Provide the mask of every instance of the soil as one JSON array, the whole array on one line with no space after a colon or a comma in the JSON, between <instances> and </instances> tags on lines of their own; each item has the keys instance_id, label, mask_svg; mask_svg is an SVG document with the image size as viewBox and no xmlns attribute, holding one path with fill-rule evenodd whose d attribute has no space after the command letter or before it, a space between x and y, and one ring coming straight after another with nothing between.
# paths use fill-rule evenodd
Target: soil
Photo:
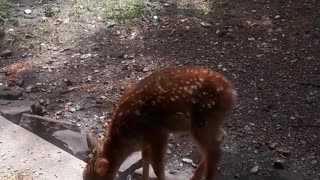
<instances>
[{"instance_id":1,"label":"soil","mask_svg":"<svg viewBox=\"0 0 320 180\"><path fill-rule=\"evenodd\" d=\"M254 1L239 1L231 7L212 3L211 13L205 13L195 8L181 9L176 6L174 1L167 2L153 17L148 15L137 18L125 24L120 23L113 26L107 26L103 18L88 12L76 17L71 15L73 1L12 1L11 18L8 24L6 36L1 40L0 52L10 49L13 53L0 59L0 83L10 86L19 86L25 88L28 96L36 102L42 100L49 100L48 112L47 116L79 125L84 133L88 131L101 135L106 126L113 106L121 94L129 85L150 74L153 70L168 66L195 65L207 67L224 73L234 84L238 93L238 100L234 113L224 124L227 135L223 143L223 156L219 165L219 179L301 179L320 180L320 69L320 1L314 0L288 1L281 0L277 1L258 0ZM190 170L193 166L182 162L182 158L189 158L199 163L199 155L186 137L174 137L170 142L171 153L166 161L169 172ZM52 17L44 17L50 6L57 10ZM273 164L277 160L281 160L285 169L276 169ZM32 14L25 14L24 9L32 9ZM252 172L254 167L259 168L257 172Z\"/></svg>"}]
</instances>

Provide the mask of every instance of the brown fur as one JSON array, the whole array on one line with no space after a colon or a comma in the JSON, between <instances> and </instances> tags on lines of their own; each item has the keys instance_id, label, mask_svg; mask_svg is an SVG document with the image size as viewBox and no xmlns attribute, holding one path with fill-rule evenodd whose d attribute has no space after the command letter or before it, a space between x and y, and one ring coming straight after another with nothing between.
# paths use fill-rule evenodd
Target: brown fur
<instances>
[{"instance_id":1,"label":"brown fur","mask_svg":"<svg viewBox=\"0 0 320 180\"><path fill-rule=\"evenodd\" d=\"M207 180L211 180L215 177L220 156L220 143L223 138L224 131L220 127L222 122L231 112L235 102L236 93L230 82L221 74L204 68L196 67L182 67L178 68L166 68L153 73L126 91L118 103L114 111L111 123L106 133L106 137L100 146L99 143L92 143L94 147L98 150L98 155L89 162L84 172L84 180L93 180L98 179L111 180L115 179L116 174L123 161L134 151L142 150L143 168L143 179L148 179L149 173L149 164L150 162L159 180L165 179L164 172L164 158L167 146L168 137L169 133L185 133L190 135L198 146L201 153L202 153L203 159L191 178L192 180L200 179L204 175Z\"/></svg>"}]
</instances>

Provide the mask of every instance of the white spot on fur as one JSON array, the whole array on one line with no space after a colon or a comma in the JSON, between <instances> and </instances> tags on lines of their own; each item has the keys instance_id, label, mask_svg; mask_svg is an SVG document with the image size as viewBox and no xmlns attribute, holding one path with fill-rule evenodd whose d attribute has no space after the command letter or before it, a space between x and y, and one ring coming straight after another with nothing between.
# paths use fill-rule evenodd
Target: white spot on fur
<instances>
[{"instance_id":1,"label":"white spot on fur","mask_svg":"<svg viewBox=\"0 0 320 180\"><path fill-rule=\"evenodd\" d=\"M135 113L136 115L140 116L140 110L136 110Z\"/></svg>"},{"instance_id":2,"label":"white spot on fur","mask_svg":"<svg viewBox=\"0 0 320 180\"><path fill-rule=\"evenodd\" d=\"M120 113L119 111L118 116L121 117L123 113L121 111Z\"/></svg>"},{"instance_id":3,"label":"white spot on fur","mask_svg":"<svg viewBox=\"0 0 320 180\"><path fill-rule=\"evenodd\" d=\"M225 89L221 86L217 88L216 91L219 92L223 91Z\"/></svg>"},{"instance_id":4,"label":"white spot on fur","mask_svg":"<svg viewBox=\"0 0 320 180\"><path fill-rule=\"evenodd\" d=\"M199 80L200 82L204 82L204 79L200 77L199 76Z\"/></svg>"},{"instance_id":5,"label":"white spot on fur","mask_svg":"<svg viewBox=\"0 0 320 180\"><path fill-rule=\"evenodd\" d=\"M170 100L174 102L175 100L175 98L174 97L170 97Z\"/></svg>"},{"instance_id":6,"label":"white spot on fur","mask_svg":"<svg viewBox=\"0 0 320 180\"><path fill-rule=\"evenodd\" d=\"M196 85L192 85L191 88L195 90L196 88L197 90L197 86Z\"/></svg>"}]
</instances>

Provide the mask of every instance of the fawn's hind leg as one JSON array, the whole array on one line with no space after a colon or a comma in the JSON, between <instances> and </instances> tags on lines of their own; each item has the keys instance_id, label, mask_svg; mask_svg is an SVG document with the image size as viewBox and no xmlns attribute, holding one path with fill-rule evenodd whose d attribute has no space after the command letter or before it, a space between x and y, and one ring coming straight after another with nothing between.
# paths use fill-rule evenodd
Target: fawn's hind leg
<instances>
[{"instance_id":1,"label":"fawn's hind leg","mask_svg":"<svg viewBox=\"0 0 320 180\"><path fill-rule=\"evenodd\" d=\"M149 178L149 167L151 156L151 149L149 145L148 144L144 144L142 150L142 179L144 180L148 180Z\"/></svg>"},{"instance_id":2,"label":"fawn's hind leg","mask_svg":"<svg viewBox=\"0 0 320 180\"><path fill-rule=\"evenodd\" d=\"M202 155L202 160L192 176L191 180L199 180L201 179L203 174L205 175L205 179L208 180L213 180L215 177L217 173L217 166L220 159L221 153L220 146L221 142L223 139L224 130L221 128L217 128L209 130L201 128L196 128L193 133L193 137L197 144L199 148Z\"/></svg>"}]
</instances>

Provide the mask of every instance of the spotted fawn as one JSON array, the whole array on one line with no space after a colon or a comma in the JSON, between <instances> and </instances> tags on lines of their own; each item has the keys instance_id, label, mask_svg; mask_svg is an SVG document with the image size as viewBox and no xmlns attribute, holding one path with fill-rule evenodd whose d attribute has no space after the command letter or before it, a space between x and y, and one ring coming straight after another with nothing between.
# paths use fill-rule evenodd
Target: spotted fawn
<instances>
[{"instance_id":1,"label":"spotted fawn","mask_svg":"<svg viewBox=\"0 0 320 180\"><path fill-rule=\"evenodd\" d=\"M94 136L87 136L88 144L95 149L95 154L88 162L83 174L84 180L114 180L121 165L128 156L136 151L142 150L142 162L143 168L142 179L147 180L149 177L149 164L151 164L158 179L165 180L164 165L164 159L168 142L168 137L170 133L184 133L190 135L193 141L197 146L202 156L202 160L191 177L192 180L197 180L205 177L206 180L213 180L217 173L217 167L221 154L220 145L224 135L224 131L221 126L223 121L231 114L236 98L236 92L229 80L219 73L205 68L197 67L174 67L162 69L153 73L128 89L122 96L115 107L110 124L101 142Z\"/></svg>"}]
</instances>

